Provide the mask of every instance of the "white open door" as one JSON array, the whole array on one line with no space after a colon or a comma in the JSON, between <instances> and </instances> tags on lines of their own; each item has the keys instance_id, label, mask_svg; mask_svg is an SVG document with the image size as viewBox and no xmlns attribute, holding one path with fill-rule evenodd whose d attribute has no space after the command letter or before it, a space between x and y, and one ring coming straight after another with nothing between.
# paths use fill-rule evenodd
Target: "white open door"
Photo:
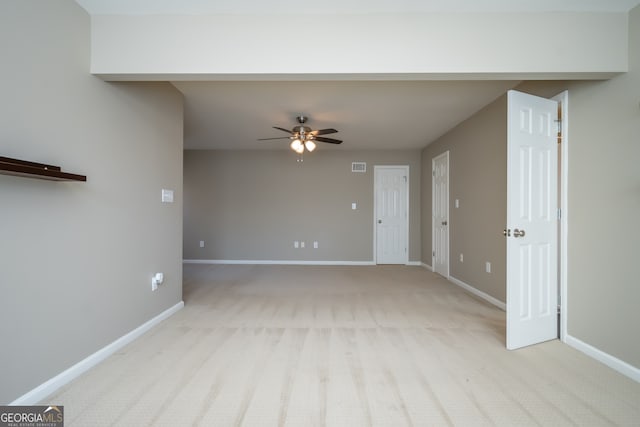
<instances>
[{"instance_id":1,"label":"white open door","mask_svg":"<svg viewBox=\"0 0 640 427\"><path fill-rule=\"evenodd\" d=\"M409 166L374 166L375 189L374 193L375 203L376 264L408 264L408 186Z\"/></svg>"},{"instance_id":2,"label":"white open door","mask_svg":"<svg viewBox=\"0 0 640 427\"><path fill-rule=\"evenodd\" d=\"M449 278L449 151L446 152L432 159L432 263L433 271L445 277Z\"/></svg>"},{"instance_id":3,"label":"white open door","mask_svg":"<svg viewBox=\"0 0 640 427\"><path fill-rule=\"evenodd\" d=\"M557 230L558 224L557 193L558 189L557 142L557 102L511 90L508 94L508 135L507 228L505 232L507 240L507 349L514 349L557 338L557 288L558 284L557 257L558 243Z\"/></svg>"}]
</instances>

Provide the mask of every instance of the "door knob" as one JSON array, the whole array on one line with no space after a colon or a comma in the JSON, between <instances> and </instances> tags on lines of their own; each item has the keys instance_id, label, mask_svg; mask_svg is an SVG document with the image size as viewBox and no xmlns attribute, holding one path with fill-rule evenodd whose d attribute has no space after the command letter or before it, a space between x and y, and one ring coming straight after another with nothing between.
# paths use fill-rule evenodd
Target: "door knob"
<instances>
[{"instance_id":1,"label":"door knob","mask_svg":"<svg viewBox=\"0 0 640 427\"><path fill-rule=\"evenodd\" d=\"M442 224L444 226L448 225L447 224L447 221L442 221L441 225Z\"/></svg>"},{"instance_id":2,"label":"door knob","mask_svg":"<svg viewBox=\"0 0 640 427\"><path fill-rule=\"evenodd\" d=\"M382 222L382 221L380 218L378 221L378 224L381 224Z\"/></svg>"},{"instance_id":3,"label":"door knob","mask_svg":"<svg viewBox=\"0 0 640 427\"><path fill-rule=\"evenodd\" d=\"M525 230L520 230L516 228L513 233L514 237L516 238L520 237L524 237L525 235Z\"/></svg>"}]
</instances>

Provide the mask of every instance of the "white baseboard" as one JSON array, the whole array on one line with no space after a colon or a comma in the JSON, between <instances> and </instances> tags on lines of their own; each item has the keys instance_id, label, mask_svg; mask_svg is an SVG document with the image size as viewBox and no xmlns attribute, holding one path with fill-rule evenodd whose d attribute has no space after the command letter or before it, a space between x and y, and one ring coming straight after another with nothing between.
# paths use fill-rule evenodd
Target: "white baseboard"
<instances>
[{"instance_id":1,"label":"white baseboard","mask_svg":"<svg viewBox=\"0 0 640 427\"><path fill-rule=\"evenodd\" d=\"M13 401L9 405L34 405L46 398L65 385L100 363L108 357L139 337L152 328L184 307L184 302L181 301L140 326L67 369L61 373Z\"/></svg>"},{"instance_id":2,"label":"white baseboard","mask_svg":"<svg viewBox=\"0 0 640 427\"><path fill-rule=\"evenodd\" d=\"M450 276L448 280L457 285L479 297L501 309L501 310L506 311L506 304L493 297L458 279L452 276Z\"/></svg>"},{"instance_id":3,"label":"white baseboard","mask_svg":"<svg viewBox=\"0 0 640 427\"><path fill-rule=\"evenodd\" d=\"M218 264L241 265L325 265L330 266L334 265L357 266L366 266L377 265L372 261L317 261L295 260L212 260L190 259L184 259L183 264Z\"/></svg>"},{"instance_id":4,"label":"white baseboard","mask_svg":"<svg viewBox=\"0 0 640 427\"><path fill-rule=\"evenodd\" d=\"M214 264L245 265L320 265L335 266L339 265L350 266L367 266L376 265L375 261L319 261L297 260L212 260L190 259L184 259L183 264ZM423 266L424 264L419 261L409 261L404 265L411 266Z\"/></svg>"},{"instance_id":5,"label":"white baseboard","mask_svg":"<svg viewBox=\"0 0 640 427\"><path fill-rule=\"evenodd\" d=\"M433 272L433 267L423 262L421 262L420 265L424 268L428 270Z\"/></svg>"},{"instance_id":6,"label":"white baseboard","mask_svg":"<svg viewBox=\"0 0 640 427\"><path fill-rule=\"evenodd\" d=\"M611 368L637 382L640 382L640 369L629 364L578 339L566 333L565 338L565 343L583 353L597 360Z\"/></svg>"}]
</instances>

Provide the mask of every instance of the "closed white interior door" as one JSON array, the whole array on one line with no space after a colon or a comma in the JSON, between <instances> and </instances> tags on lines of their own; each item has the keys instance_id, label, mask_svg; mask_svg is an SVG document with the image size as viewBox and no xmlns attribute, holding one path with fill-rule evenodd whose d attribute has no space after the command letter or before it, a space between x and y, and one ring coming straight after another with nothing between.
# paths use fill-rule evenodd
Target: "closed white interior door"
<instances>
[{"instance_id":1,"label":"closed white interior door","mask_svg":"<svg viewBox=\"0 0 640 427\"><path fill-rule=\"evenodd\" d=\"M432 264L434 272L448 278L449 276L449 153L448 151L432 159Z\"/></svg>"},{"instance_id":2,"label":"closed white interior door","mask_svg":"<svg viewBox=\"0 0 640 427\"><path fill-rule=\"evenodd\" d=\"M557 181L558 177L557 134L557 102L515 91L508 92L508 173L507 227L505 231L507 243L507 349L514 349L557 338L557 292L558 282L557 259L558 241L557 232L558 222Z\"/></svg>"},{"instance_id":3,"label":"closed white interior door","mask_svg":"<svg viewBox=\"0 0 640 427\"><path fill-rule=\"evenodd\" d=\"M409 166L375 166L374 170L375 188L375 216L376 264L408 264L408 188Z\"/></svg>"}]
</instances>

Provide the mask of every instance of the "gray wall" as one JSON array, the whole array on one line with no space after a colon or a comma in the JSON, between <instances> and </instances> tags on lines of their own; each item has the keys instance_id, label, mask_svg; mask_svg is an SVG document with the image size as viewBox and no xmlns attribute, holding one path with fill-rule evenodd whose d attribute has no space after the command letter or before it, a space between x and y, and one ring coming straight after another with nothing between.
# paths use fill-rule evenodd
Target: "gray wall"
<instances>
[{"instance_id":1,"label":"gray wall","mask_svg":"<svg viewBox=\"0 0 640 427\"><path fill-rule=\"evenodd\" d=\"M506 96L502 96L429 146L422 151L423 176L422 181L422 261L431 266L432 240L432 226L431 222L432 204L431 196L432 182L431 170L433 158L448 150L450 166L449 178L450 248L450 275L502 301L506 301L506 249L502 233L506 220ZM491 262L491 273L485 273L485 262ZM455 198L459 200L459 209L454 206ZM464 261L460 263L460 254L464 254Z\"/></svg>"},{"instance_id":2,"label":"gray wall","mask_svg":"<svg viewBox=\"0 0 640 427\"><path fill-rule=\"evenodd\" d=\"M640 217L640 73L640 5L631 11L629 29L630 72L608 81L593 83L574 83L569 86L569 130L570 134L569 169L568 315L568 332L575 337L623 360L640 369L640 341L638 331L640 323L640 277L638 270L640 231L638 224Z\"/></svg>"},{"instance_id":3,"label":"gray wall","mask_svg":"<svg viewBox=\"0 0 640 427\"><path fill-rule=\"evenodd\" d=\"M518 90L549 98L565 89L569 90L569 131L568 180L569 184L568 233L567 334L640 369L640 342L637 331L640 320L640 280L637 270L640 235L638 220L640 216L640 107L640 5L630 12L629 33L630 70L626 74L602 82L528 82L518 86ZM446 149L451 149L451 275L503 301L506 289L504 263L500 263L493 280L488 282L483 263L467 263L468 258L483 262L485 258L506 259L504 241L499 235L506 218L506 101L502 97L422 151L422 241L423 261L429 265L431 246L431 158ZM460 209L453 209L453 199L461 198ZM464 268L457 259L463 250L465 257Z\"/></svg>"},{"instance_id":4,"label":"gray wall","mask_svg":"<svg viewBox=\"0 0 640 427\"><path fill-rule=\"evenodd\" d=\"M108 84L89 74L89 16L71 0L22 0L0 2L0 43L3 61L0 70L0 155L59 165L68 171L88 175L88 183L66 183L0 175L0 398L0 403L8 403L181 301L182 179L182 96L169 84ZM150 292L151 275L158 271L165 272L165 284L156 292ZM160 204L161 188L175 189L176 204Z\"/></svg>"},{"instance_id":5,"label":"gray wall","mask_svg":"<svg viewBox=\"0 0 640 427\"><path fill-rule=\"evenodd\" d=\"M290 150L265 150L221 151L185 150L184 165L185 209L184 259L237 260L357 261L366 262L373 260L373 211L374 165L410 165L410 233L409 260L420 261L420 151L347 151L320 146L315 152L305 155L303 163L296 162L296 155ZM351 161L367 161L367 173L351 173ZM293 249L293 240L305 241L306 249ZM311 243L316 239L320 247L314 250ZM357 202L357 210L351 210L351 202ZM198 247L200 239L205 241L205 248Z\"/></svg>"}]
</instances>

